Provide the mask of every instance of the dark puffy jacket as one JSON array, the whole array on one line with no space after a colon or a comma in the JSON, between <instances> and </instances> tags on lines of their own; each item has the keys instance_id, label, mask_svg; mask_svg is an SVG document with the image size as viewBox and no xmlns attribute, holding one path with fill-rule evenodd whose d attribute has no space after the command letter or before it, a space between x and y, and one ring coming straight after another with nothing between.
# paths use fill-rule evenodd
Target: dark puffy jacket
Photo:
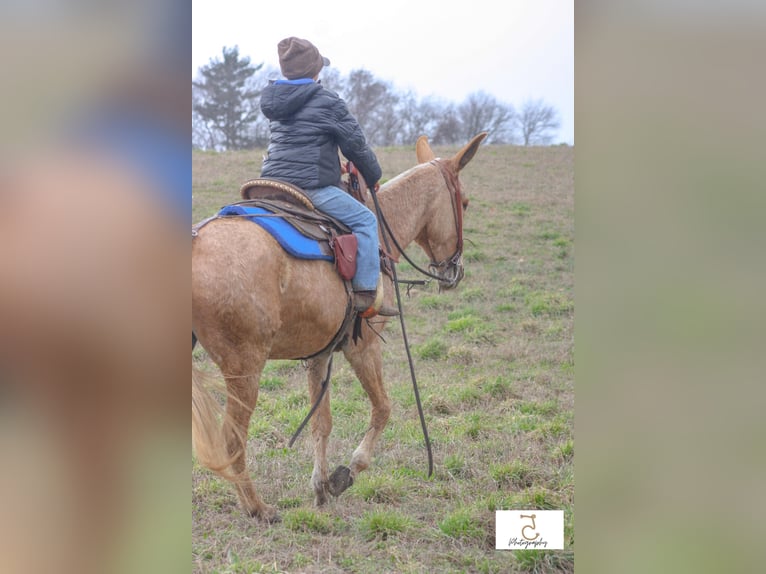
<instances>
[{"instance_id":1,"label":"dark puffy jacket","mask_svg":"<svg viewBox=\"0 0 766 574\"><path fill-rule=\"evenodd\" d=\"M382 174L377 158L367 144L357 120L350 114L344 101L337 94L310 80L285 81L270 82L263 91L261 97L261 109L270 122L271 133L267 156L264 161L261 176L283 180L305 189L311 189L340 184L341 176L338 149L355 164L370 187L377 183Z\"/></svg>"}]
</instances>

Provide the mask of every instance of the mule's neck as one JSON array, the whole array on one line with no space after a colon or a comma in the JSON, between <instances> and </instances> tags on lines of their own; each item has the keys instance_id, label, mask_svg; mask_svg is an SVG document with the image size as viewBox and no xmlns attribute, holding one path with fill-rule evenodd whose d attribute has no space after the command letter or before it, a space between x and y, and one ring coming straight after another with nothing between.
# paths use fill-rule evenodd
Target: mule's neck
<instances>
[{"instance_id":1,"label":"mule's neck","mask_svg":"<svg viewBox=\"0 0 766 574\"><path fill-rule=\"evenodd\" d=\"M421 233L428 223L434 211L435 199L440 189L442 178L437 169L428 164L420 164L391 180L381 188L378 197L384 216L399 245L405 250ZM388 241L391 251L391 255L396 259L400 257L400 252L389 236ZM385 242L381 242L381 247L385 247ZM374 204L369 207L374 211Z\"/></svg>"}]
</instances>

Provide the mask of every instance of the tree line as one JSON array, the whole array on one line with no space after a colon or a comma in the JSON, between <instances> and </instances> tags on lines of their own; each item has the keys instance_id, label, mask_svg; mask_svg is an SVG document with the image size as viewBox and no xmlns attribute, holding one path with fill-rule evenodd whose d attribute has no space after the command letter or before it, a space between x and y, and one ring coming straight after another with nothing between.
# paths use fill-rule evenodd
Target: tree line
<instances>
[{"instance_id":1,"label":"tree line","mask_svg":"<svg viewBox=\"0 0 766 574\"><path fill-rule=\"evenodd\" d=\"M422 134L427 134L434 145L451 145L465 142L481 131L489 131L487 143L501 144L546 145L552 144L560 124L557 110L540 99L526 100L518 110L513 105L501 102L483 91L472 93L461 103L457 104L434 98L419 99L414 93L398 91L391 83L379 79L365 69L354 70L344 77L336 69L328 68L323 71L320 79L326 87L338 93L346 102L350 111L358 120L371 146L410 145ZM192 123L194 149L234 150L264 147L268 144L269 126L259 107L260 93L270 79L281 77L278 69L252 64L249 57L241 56L236 46L232 48L224 47L220 58L211 58L209 64L201 67L192 83L193 110Z\"/></svg>"}]
</instances>

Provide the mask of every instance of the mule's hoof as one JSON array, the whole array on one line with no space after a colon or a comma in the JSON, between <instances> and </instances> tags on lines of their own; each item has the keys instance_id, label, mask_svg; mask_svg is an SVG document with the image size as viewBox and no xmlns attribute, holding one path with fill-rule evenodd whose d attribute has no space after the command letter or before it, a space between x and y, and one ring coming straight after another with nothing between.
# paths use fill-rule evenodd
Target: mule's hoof
<instances>
[{"instance_id":1,"label":"mule's hoof","mask_svg":"<svg viewBox=\"0 0 766 574\"><path fill-rule=\"evenodd\" d=\"M337 497L353 484L353 479L350 474L350 470L348 466L340 465L334 471L329 478L328 485L328 490L333 496Z\"/></svg>"},{"instance_id":2,"label":"mule's hoof","mask_svg":"<svg viewBox=\"0 0 766 574\"><path fill-rule=\"evenodd\" d=\"M314 506L319 507L324 505L329 501L327 496L328 488L327 483L325 483L322 489L315 491Z\"/></svg>"},{"instance_id":3,"label":"mule's hoof","mask_svg":"<svg viewBox=\"0 0 766 574\"><path fill-rule=\"evenodd\" d=\"M254 511L250 513L251 516L262 522L269 524L275 524L281 522L281 517L278 512L276 508L272 506L267 506L266 508Z\"/></svg>"},{"instance_id":4,"label":"mule's hoof","mask_svg":"<svg viewBox=\"0 0 766 574\"><path fill-rule=\"evenodd\" d=\"M277 512L273 512L275 513L270 513L259 517L262 522L269 524L277 524L282 522L281 515Z\"/></svg>"}]
</instances>

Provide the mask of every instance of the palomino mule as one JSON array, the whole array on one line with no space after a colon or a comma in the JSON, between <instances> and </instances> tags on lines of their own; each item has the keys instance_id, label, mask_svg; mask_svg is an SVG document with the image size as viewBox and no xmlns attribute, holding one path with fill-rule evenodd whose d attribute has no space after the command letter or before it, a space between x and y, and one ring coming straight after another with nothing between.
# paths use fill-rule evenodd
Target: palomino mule
<instances>
[{"instance_id":1,"label":"palomino mule","mask_svg":"<svg viewBox=\"0 0 766 574\"><path fill-rule=\"evenodd\" d=\"M199 230L192 242L192 331L225 377L227 392L226 410L222 425L216 419L217 402L203 384L199 372L193 368L192 406L193 438L199 462L233 482L243 509L249 514L266 521L278 520L276 509L262 501L246 469L247 430L258 396L260 375L268 359L296 359L311 356L327 346L342 324L349 299L341 279L330 262L299 260L287 254L267 232L248 221L234 218L214 220ZM419 164L383 185L377 193L382 212L400 248L404 249L414 240L426 253L442 288L454 288L462 277L462 216L468 200L461 194L458 174L475 155L487 133L480 133L449 159L436 159L424 135L417 141L416 152ZM391 407L383 382L381 340L364 322L360 339L348 338L341 348L372 403L369 429L353 453L349 467L341 466L330 476L326 453L332 425L328 388L311 422L314 451L314 465L311 480L317 506L326 503L329 495L338 496L369 466L374 448L389 418ZM312 405L318 398L331 354L326 353L308 360L308 382ZM394 289L390 278L384 275L386 300L391 305ZM394 260L399 258L399 250L392 246Z\"/></svg>"}]
</instances>

